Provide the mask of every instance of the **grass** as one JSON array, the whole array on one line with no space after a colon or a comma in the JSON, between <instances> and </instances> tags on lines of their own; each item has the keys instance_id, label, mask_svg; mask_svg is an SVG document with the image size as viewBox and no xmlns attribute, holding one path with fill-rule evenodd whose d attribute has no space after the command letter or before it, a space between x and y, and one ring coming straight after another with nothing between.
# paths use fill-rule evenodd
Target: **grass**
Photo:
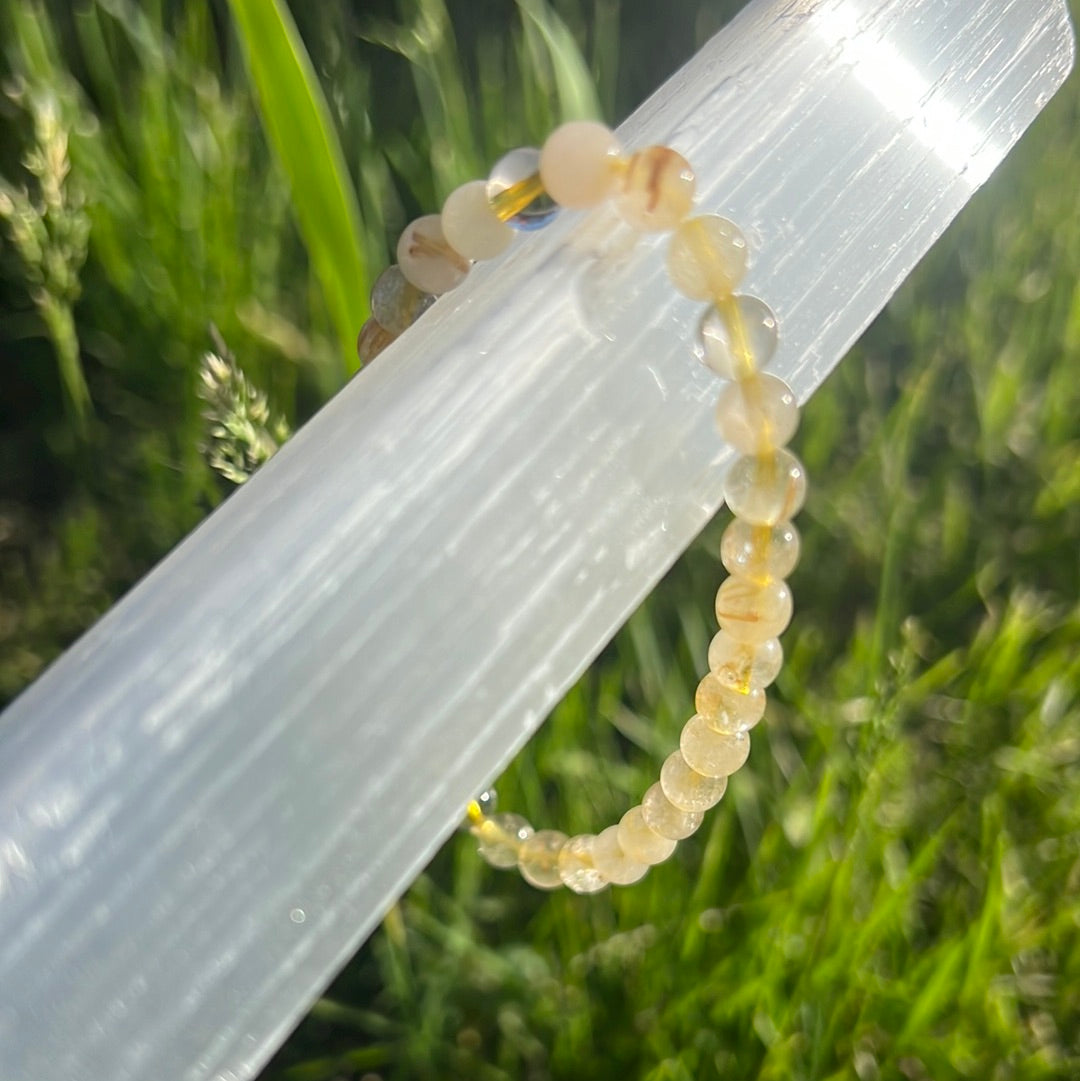
<instances>
[{"instance_id":1,"label":"grass","mask_svg":"<svg viewBox=\"0 0 1080 1081\"><path fill-rule=\"evenodd\" d=\"M464 836L446 846L267 1070L267 1081L398 1078L892 1079L1080 1077L1080 414L1080 193L1080 83L1074 78L810 404L796 445L813 478L785 669L748 765L699 835L638 886L591 898L541 894L483 865ZM89 247L71 308L92 410L81 423L66 398L54 349L9 247L2 260L0 341L9 357L0 394L0 694L12 694L224 492L203 460L198 374L212 322L273 415L297 422L340 381L339 336L291 213L288 176L257 131L256 106L224 8L98 0L71 12L21 0L8 5L3 37L8 76L53 91L69 134L73 201L90 215ZM418 0L372 13L294 6L358 200L363 266L380 266L393 231L507 146L538 135L584 90L564 50L577 39L609 117L641 98L652 37L633 32L643 9L606 0L532 8L454 7ZM718 580L719 521L709 528L556 711L498 786L502 805L574 832L612 821L646 788L686 713L712 628L708 602ZM715 29L712 8L671 4L672 41ZM33 117L14 99L2 121L23 146L34 140ZM0 173L26 182L3 140Z\"/></svg>"}]
</instances>

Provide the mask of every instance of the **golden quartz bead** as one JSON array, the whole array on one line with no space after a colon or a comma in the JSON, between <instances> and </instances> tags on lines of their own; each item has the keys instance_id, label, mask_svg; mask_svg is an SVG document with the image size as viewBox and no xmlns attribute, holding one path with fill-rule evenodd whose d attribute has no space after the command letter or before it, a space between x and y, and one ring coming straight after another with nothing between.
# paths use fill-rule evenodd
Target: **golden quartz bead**
<instances>
[{"instance_id":1,"label":"golden quartz bead","mask_svg":"<svg viewBox=\"0 0 1080 1081\"><path fill-rule=\"evenodd\" d=\"M487 817L480 821L473 831L478 840L478 850L483 859L491 865L498 868L508 868L517 865L520 846L534 834L533 828L524 817L511 813L499 813Z\"/></svg>"},{"instance_id":2,"label":"golden quartz bead","mask_svg":"<svg viewBox=\"0 0 1080 1081\"><path fill-rule=\"evenodd\" d=\"M629 225L642 232L671 230L688 215L692 207L695 188L694 173L685 158L669 147L651 146L637 152L628 159L615 190L614 203L618 212Z\"/></svg>"},{"instance_id":3,"label":"golden quartz bead","mask_svg":"<svg viewBox=\"0 0 1080 1081\"><path fill-rule=\"evenodd\" d=\"M710 672L700 680L695 696L695 707L697 714L705 719L715 730L728 732L749 730L760 721L764 713L766 702L764 690L760 687L750 687L744 692L726 683L716 672Z\"/></svg>"},{"instance_id":4,"label":"golden quartz bead","mask_svg":"<svg viewBox=\"0 0 1080 1081\"><path fill-rule=\"evenodd\" d=\"M539 830L521 844L518 854L518 867L523 878L532 885L542 889L553 889L563 885L559 867L559 855L567 840L566 834L555 830Z\"/></svg>"},{"instance_id":5,"label":"golden quartz bead","mask_svg":"<svg viewBox=\"0 0 1080 1081\"><path fill-rule=\"evenodd\" d=\"M709 669L723 685L745 696L752 688L765 688L775 680L782 666L783 650L779 639L775 637L752 643L738 640L722 629L715 635L710 644L708 654Z\"/></svg>"},{"instance_id":6,"label":"golden quartz bead","mask_svg":"<svg viewBox=\"0 0 1080 1081\"><path fill-rule=\"evenodd\" d=\"M729 508L735 516L755 525L773 525L791 518L801 509L806 497L807 488L805 470L797 457L785 449L778 449L766 454L744 455L736 459L729 467L724 479L724 496Z\"/></svg>"},{"instance_id":7,"label":"golden quartz bead","mask_svg":"<svg viewBox=\"0 0 1080 1081\"><path fill-rule=\"evenodd\" d=\"M694 716L684 727L680 740L680 751L687 765L694 771L706 777L717 778L727 777L736 772L746 762L750 748L750 740L747 732L723 733L715 731L701 716Z\"/></svg>"},{"instance_id":8,"label":"golden quartz bead","mask_svg":"<svg viewBox=\"0 0 1080 1081\"><path fill-rule=\"evenodd\" d=\"M596 867L594 855L594 846L597 839L595 835L586 834L572 837L561 848L558 858L558 870L563 884L573 892L581 894L595 893L606 887L609 883Z\"/></svg>"},{"instance_id":9,"label":"golden quartz bead","mask_svg":"<svg viewBox=\"0 0 1080 1081\"><path fill-rule=\"evenodd\" d=\"M689 812L703 812L718 803L726 791L727 781L725 777L714 778L702 774L691 768L680 750L673 753L665 760L661 770L660 783L664 796L678 809Z\"/></svg>"},{"instance_id":10,"label":"golden quartz bead","mask_svg":"<svg viewBox=\"0 0 1080 1081\"><path fill-rule=\"evenodd\" d=\"M730 574L746 576L758 581L786 578L796 566L800 555L800 540L798 532L792 523L787 521L773 525L757 526L737 518L726 527L721 539L721 561Z\"/></svg>"},{"instance_id":11,"label":"golden quartz bead","mask_svg":"<svg viewBox=\"0 0 1080 1081\"><path fill-rule=\"evenodd\" d=\"M798 405L790 388L779 378L766 374L756 374L748 378L728 385L720 392L716 407L716 421L721 437L741 454L754 455L764 454L785 446L793 436L798 425L799 415Z\"/></svg>"},{"instance_id":12,"label":"golden quartz bead","mask_svg":"<svg viewBox=\"0 0 1080 1081\"><path fill-rule=\"evenodd\" d=\"M642 817L646 825L658 835L675 841L688 837L698 829L703 819L703 811L685 811L674 805L665 795L661 784L657 782L646 791L641 804Z\"/></svg>"},{"instance_id":13,"label":"golden quartz bead","mask_svg":"<svg viewBox=\"0 0 1080 1081\"><path fill-rule=\"evenodd\" d=\"M739 641L755 643L776 637L785 630L792 616L793 602L789 588L783 580L768 580L761 582L740 576L731 576L722 583L716 597L715 611L720 628Z\"/></svg>"},{"instance_id":14,"label":"golden quartz bead","mask_svg":"<svg viewBox=\"0 0 1080 1081\"><path fill-rule=\"evenodd\" d=\"M618 826L618 842L621 849L630 859L649 865L654 865L664 861L671 855L677 845L675 841L662 836L651 829L644 819L642 809L639 805L631 809L624 814Z\"/></svg>"},{"instance_id":15,"label":"golden quartz bead","mask_svg":"<svg viewBox=\"0 0 1080 1081\"><path fill-rule=\"evenodd\" d=\"M618 841L619 825L612 825L598 835L592 847L595 869L609 882L619 885L630 885L644 876L648 869L648 864L630 858L621 848Z\"/></svg>"},{"instance_id":16,"label":"golden quartz bead","mask_svg":"<svg viewBox=\"0 0 1080 1081\"><path fill-rule=\"evenodd\" d=\"M744 235L732 221L719 215L700 215L683 221L674 232L668 251L666 264L669 276L676 289L692 299L711 301L729 296L744 275L747 262L747 246Z\"/></svg>"},{"instance_id":17,"label":"golden quartz bead","mask_svg":"<svg viewBox=\"0 0 1080 1081\"><path fill-rule=\"evenodd\" d=\"M737 294L729 297L716 298L702 316L693 345L694 354L707 366L724 379L739 380L764 367L772 358L777 348L778 334L776 317L769 307L757 297Z\"/></svg>"}]
</instances>

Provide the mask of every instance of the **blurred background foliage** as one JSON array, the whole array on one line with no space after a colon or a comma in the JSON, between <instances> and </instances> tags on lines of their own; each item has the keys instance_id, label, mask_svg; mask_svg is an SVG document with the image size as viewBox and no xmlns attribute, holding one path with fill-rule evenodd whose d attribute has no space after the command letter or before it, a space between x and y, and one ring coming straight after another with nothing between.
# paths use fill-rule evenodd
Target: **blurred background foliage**
<instances>
[{"instance_id":1,"label":"blurred background foliage","mask_svg":"<svg viewBox=\"0 0 1080 1081\"><path fill-rule=\"evenodd\" d=\"M700 835L638 886L595 898L540 894L481 865L468 842L448 844L267 1070L269 1079L508 1078L1074 1078L1080 1075L1080 387L1080 82L1074 77L809 406L797 445L817 483L803 519L805 558L793 581L798 615L784 642L789 659L750 761ZM690 0L384 0L284 5L170 0L3 0L0 24L0 701L13 696L341 385L357 364L349 338L365 317L367 288L403 225L514 145L537 141L563 117L594 113L617 122L741 5ZM683 720L706 651L721 521L710 527L562 704L499 785L502 804L576 832L613 820L645 789ZM304 160L296 131L324 150Z\"/></svg>"}]
</instances>

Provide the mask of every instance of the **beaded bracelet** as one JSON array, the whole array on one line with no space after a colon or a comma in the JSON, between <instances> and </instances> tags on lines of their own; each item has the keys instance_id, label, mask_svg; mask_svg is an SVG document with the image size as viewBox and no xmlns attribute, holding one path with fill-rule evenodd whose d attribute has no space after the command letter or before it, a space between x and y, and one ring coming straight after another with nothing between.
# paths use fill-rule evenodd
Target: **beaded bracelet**
<instances>
[{"instance_id":1,"label":"beaded bracelet","mask_svg":"<svg viewBox=\"0 0 1080 1081\"><path fill-rule=\"evenodd\" d=\"M498 868L517 867L527 882L545 890L565 885L578 894L636 882L700 826L704 812L723 798L729 777L746 763L750 748L749 730L763 718L766 688L779 673L784 653L778 638L792 618L792 596L784 579L798 563L800 537L790 521L805 501L806 481L803 466L785 447L797 428L799 406L785 382L760 370L776 351L777 327L773 312L758 298L733 292L747 267L747 244L736 224L718 215L692 216L695 181L689 162L669 147L652 146L625 156L613 131L595 122L571 122L554 131L541 150L520 147L501 158L487 180L467 183L448 196L440 215L421 216L404 230L397 248L398 263L380 275L371 292L372 317L360 332L357 352L366 363L417 319L438 295L461 283L472 262L500 255L518 232L542 227L560 208L588 209L610 199L623 220L640 232L671 231L665 267L674 286L688 297L709 303L698 325L694 351L726 383L716 405L719 433L739 454L725 475L724 497L735 518L722 535L721 559L730 576L720 585L715 605L719 628L708 649L709 672L697 686L694 714L682 730L679 749L669 756L640 803L602 833L569 837L557 830L535 830L521 815L495 812L493 792L469 803L466 820L485 861Z\"/></svg>"}]
</instances>

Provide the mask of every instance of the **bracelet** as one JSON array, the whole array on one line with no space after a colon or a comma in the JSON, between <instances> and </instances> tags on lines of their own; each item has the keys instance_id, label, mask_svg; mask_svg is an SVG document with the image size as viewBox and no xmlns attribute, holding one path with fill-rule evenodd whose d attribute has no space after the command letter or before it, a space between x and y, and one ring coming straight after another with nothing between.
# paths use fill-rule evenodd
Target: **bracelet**
<instances>
[{"instance_id":1,"label":"bracelet","mask_svg":"<svg viewBox=\"0 0 1080 1081\"><path fill-rule=\"evenodd\" d=\"M716 420L721 437L739 453L724 477L724 498L734 517L721 538L721 560L729 575L719 587L715 607L719 628L708 650L709 671L696 687L695 711L682 730L679 748L665 760L658 780L618 823L598 833L569 837L558 830L535 830L521 815L496 812L493 791L470 802L465 819L484 859L496 868L517 868L528 883L547 890L564 885L578 894L636 882L700 827L704 812L722 799L730 776L745 764L750 750L749 731L763 718L766 688L776 678L784 658L779 638L792 616L792 597L785 579L799 560L800 538L791 521L806 499L806 478L802 463L785 447L798 426L798 404L785 382L761 370L776 352L777 319L762 300L735 292L749 257L745 238L734 222L715 214L692 215L696 179L688 162L671 147L651 146L626 156L612 130L595 122L570 122L553 131L541 149L517 148L498 160L487 180L467 183L448 196L439 215L421 216L406 227L397 246L397 263L382 273L371 290L371 312L357 340L360 360L369 362L443 294L464 280L472 262L498 256L518 233L544 227L561 208L587 210L609 199L622 219L638 232L671 232L665 265L674 287L688 297L707 302L692 348L699 359L726 381L717 401Z\"/></svg>"}]
</instances>

